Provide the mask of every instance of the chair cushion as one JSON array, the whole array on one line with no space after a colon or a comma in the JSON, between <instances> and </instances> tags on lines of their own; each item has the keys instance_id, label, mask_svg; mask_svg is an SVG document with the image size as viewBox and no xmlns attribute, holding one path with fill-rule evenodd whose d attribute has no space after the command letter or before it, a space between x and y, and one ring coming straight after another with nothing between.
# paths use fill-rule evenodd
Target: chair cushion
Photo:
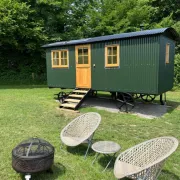
<instances>
[{"instance_id":1,"label":"chair cushion","mask_svg":"<svg viewBox=\"0 0 180 180\"><path fill-rule=\"evenodd\" d=\"M120 179L118 178L122 178L126 176L134 174L142 170L142 168L128 163L120 161L116 161L114 169L114 174L116 177L116 178Z\"/></svg>"}]
</instances>

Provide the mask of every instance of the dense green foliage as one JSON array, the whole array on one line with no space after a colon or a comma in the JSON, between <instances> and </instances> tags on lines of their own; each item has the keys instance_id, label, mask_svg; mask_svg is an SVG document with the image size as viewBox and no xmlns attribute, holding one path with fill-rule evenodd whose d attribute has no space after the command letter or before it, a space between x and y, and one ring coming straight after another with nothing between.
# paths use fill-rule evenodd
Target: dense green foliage
<instances>
[{"instance_id":1,"label":"dense green foliage","mask_svg":"<svg viewBox=\"0 0 180 180\"><path fill-rule=\"evenodd\" d=\"M175 69L174 67L175 75L175 85L179 87L180 87L180 54L177 54L175 57Z\"/></svg>"},{"instance_id":2,"label":"dense green foliage","mask_svg":"<svg viewBox=\"0 0 180 180\"><path fill-rule=\"evenodd\" d=\"M41 47L43 44L56 41L92 37L117 33L136 31L140 29L140 24L144 24L144 29L148 29L173 26L180 34L180 23L179 19L180 15L180 5L179 0L98 0L37 0L0 0L0 69L0 82L9 83L13 82L24 83L32 83L45 82L46 78L45 57L44 51ZM180 83L177 73L180 71L176 66L175 77L176 84ZM180 47L177 43L176 54L180 53ZM179 59L177 54L176 59L176 63L179 63Z\"/></svg>"}]
</instances>

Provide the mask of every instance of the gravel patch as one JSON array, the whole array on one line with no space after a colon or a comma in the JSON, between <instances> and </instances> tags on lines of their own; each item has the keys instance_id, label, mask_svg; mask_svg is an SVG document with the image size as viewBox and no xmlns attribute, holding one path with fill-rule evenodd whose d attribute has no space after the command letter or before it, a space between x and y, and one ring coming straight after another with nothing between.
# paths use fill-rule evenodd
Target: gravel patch
<instances>
[{"instance_id":1,"label":"gravel patch","mask_svg":"<svg viewBox=\"0 0 180 180\"><path fill-rule=\"evenodd\" d=\"M135 106L129 113L138 115L139 117L148 118L146 119L151 119L158 118L164 115L169 107L165 105L155 104L156 103L151 103L135 102ZM82 107L86 107L86 106L90 107L94 107L98 109L105 110L111 112L118 113L120 112L117 106L116 107L116 103L114 100L101 98L86 98L86 99L81 106Z\"/></svg>"}]
</instances>

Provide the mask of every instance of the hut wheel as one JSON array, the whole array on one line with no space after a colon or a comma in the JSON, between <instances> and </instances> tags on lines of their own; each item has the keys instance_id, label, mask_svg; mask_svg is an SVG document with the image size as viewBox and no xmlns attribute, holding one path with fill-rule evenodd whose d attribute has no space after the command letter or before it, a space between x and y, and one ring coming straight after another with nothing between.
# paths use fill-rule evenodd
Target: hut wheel
<instances>
[{"instance_id":1,"label":"hut wheel","mask_svg":"<svg viewBox=\"0 0 180 180\"><path fill-rule=\"evenodd\" d=\"M117 106L120 110L120 111L124 112L128 112L132 110L134 107L134 101L133 96L129 93L118 93L117 98Z\"/></svg>"},{"instance_id":2,"label":"hut wheel","mask_svg":"<svg viewBox=\"0 0 180 180\"><path fill-rule=\"evenodd\" d=\"M67 94L64 92L62 91L58 93L58 100L61 102L59 103L63 103L65 98L66 98Z\"/></svg>"},{"instance_id":3,"label":"hut wheel","mask_svg":"<svg viewBox=\"0 0 180 180\"><path fill-rule=\"evenodd\" d=\"M141 99L146 102L152 102L155 98L157 96L153 95L145 94L140 94Z\"/></svg>"},{"instance_id":4,"label":"hut wheel","mask_svg":"<svg viewBox=\"0 0 180 180\"><path fill-rule=\"evenodd\" d=\"M139 99L140 98L140 94L135 93L134 95L133 93L133 98L135 99Z\"/></svg>"},{"instance_id":5,"label":"hut wheel","mask_svg":"<svg viewBox=\"0 0 180 180\"><path fill-rule=\"evenodd\" d=\"M116 92L110 92L111 93L111 97L114 101L116 98Z\"/></svg>"},{"instance_id":6,"label":"hut wheel","mask_svg":"<svg viewBox=\"0 0 180 180\"><path fill-rule=\"evenodd\" d=\"M91 94L92 96L96 97L97 95L97 91L93 90L92 89Z\"/></svg>"}]
</instances>

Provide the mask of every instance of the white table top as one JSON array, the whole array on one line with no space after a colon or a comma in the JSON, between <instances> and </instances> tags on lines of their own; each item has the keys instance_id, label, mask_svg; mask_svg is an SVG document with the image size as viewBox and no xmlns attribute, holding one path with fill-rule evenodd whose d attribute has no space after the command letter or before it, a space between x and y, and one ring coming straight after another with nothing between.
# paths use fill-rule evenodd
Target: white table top
<instances>
[{"instance_id":1,"label":"white table top","mask_svg":"<svg viewBox=\"0 0 180 180\"><path fill-rule=\"evenodd\" d=\"M109 154L118 152L120 149L121 148L120 145L112 141L97 141L99 142L95 142L92 146L92 149L96 152L104 154Z\"/></svg>"}]
</instances>

